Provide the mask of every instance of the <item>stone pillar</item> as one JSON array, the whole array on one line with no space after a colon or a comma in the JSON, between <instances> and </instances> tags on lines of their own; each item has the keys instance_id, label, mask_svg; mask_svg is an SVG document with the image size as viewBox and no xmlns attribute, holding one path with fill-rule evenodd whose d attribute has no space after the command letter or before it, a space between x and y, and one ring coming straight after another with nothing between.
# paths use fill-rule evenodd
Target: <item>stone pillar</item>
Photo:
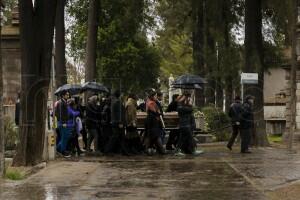
<instances>
[{"instance_id":1,"label":"stone pillar","mask_svg":"<svg viewBox=\"0 0 300 200\"><path fill-rule=\"evenodd\" d=\"M172 74L171 74L169 78L169 105L172 101L172 98L174 89L172 87L173 81L174 83L174 78Z\"/></svg>"}]
</instances>

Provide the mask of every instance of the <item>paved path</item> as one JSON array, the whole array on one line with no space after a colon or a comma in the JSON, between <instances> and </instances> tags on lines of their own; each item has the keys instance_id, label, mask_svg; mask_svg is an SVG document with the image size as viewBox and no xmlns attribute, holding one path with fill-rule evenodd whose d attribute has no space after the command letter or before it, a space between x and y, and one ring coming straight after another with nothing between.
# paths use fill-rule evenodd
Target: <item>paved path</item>
<instances>
[{"instance_id":1,"label":"paved path","mask_svg":"<svg viewBox=\"0 0 300 200\"><path fill-rule=\"evenodd\" d=\"M252 155L242 155L236 150L230 153L222 146L206 146L204 155L196 157L157 156L151 157L144 156L132 157L90 157L77 160L58 161L50 163L47 168L25 180L16 182L8 181L0 184L0 199L34 200L89 199L102 199L125 200L146 199L211 200L227 200L236 199L240 200L281 199L299 199L299 189L298 180L300 180L300 154L292 154L283 149L270 148L262 149L254 149Z\"/></svg>"}]
</instances>

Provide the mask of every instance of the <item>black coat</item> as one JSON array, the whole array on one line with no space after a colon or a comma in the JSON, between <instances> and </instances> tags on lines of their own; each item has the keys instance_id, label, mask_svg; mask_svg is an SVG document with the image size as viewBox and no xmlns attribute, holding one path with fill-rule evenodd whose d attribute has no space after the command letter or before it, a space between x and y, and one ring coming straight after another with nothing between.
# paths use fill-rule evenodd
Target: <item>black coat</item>
<instances>
[{"instance_id":1,"label":"black coat","mask_svg":"<svg viewBox=\"0 0 300 200\"><path fill-rule=\"evenodd\" d=\"M101 124L105 126L106 126L110 125L111 121L111 105L107 104L105 105L104 106L102 111Z\"/></svg>"},{"instance_id":2,"label":"black coat","mask_svg":"<svg viewBox=\"0 0 300 200\"><path fill-rule=\"evenodd\" d=\"M125 108L120 99L114 98L113 100L112 98L111 109L111 123L113 126L117 126L121 124L124 125L125 125Z\"/></svg>"},{"instance_id":3,"label":"black coat","mask_svg":"<svg viewBox=\"0 0 300 200\"><path fill-rule=\"evenodd\" d=\"M236 103L231 104L230 109L228 114L231 119L232 123L235 124L237 123L235 122L241 122L242 113L243 109L242 104L238 102L234 102Z\"/></svg>"},{"instance_id":4,"label":"black coat","mask_svg":"<svg viewBox=\"0 0 300 200\"><path fill-rule=\"evenodd\" d=\"M242 107L242 111L241 126L242 129L249 129L253 128L254 124L254 117L252 107L248 102L245 102Z\"/></svg>"},{"instance_id":5,"label":"black coat","mask_svg":"<svg viewBox=\"0 0 300 200\"><path fill-rule=\"evenodd\" d=\"M168 106L166 112L173 112L177 111L177 102L176 101L172 101Z\"/></svg>"},{"instance_id":6,"label":"black coat","mask_svg":"<svg viewBox=\"0 0 300 200\"><path fill-rule=\"evenodd\" d=\"M180 103L179 102L177 109L179 117L179 124L180 128L194 128L194 121L193 110L192 106L188 105L184 105Z\"/></svg>"},{"instance_id":7,"label":"black coat","mask_svg":"<svg viewBox=\"0 0 300 200\"><path fill-rule=\"evenodd\" d=\"M55 111L55 115L57 119L58 122L62 124L67 124L68 118L69 120L68 110L68 106L66 100L62 99L60 99L56 106Z\"/></svg>"},{"instance_id":8,"label":"black coat","mask_svg":"<svg viewBox=\"0 0 300 200\"><path fill-rule=\"evenodd\" d=\"M86 121L85 119L86 127L89 129L95 129L99 128L101 120L101 111L100 106L96 105L92 103L88 103L86 107Z\"/></svg>"}]
</instances>

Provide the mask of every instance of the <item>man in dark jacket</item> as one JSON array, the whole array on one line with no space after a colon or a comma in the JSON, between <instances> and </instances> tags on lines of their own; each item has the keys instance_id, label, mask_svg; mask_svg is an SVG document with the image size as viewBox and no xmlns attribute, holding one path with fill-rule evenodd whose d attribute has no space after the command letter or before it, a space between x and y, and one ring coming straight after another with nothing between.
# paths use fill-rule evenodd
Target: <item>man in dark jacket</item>
<instances>
[{"instance_id":1,"label":"man in dark jacket","mask_svg":"<svg viewBox=\"0 0 300 200\"><path fill-rule=\"evenodd\" d=\"M109 153L121 153L125 155L129 155L129 153L127 145L125 139L125 109L120 97L121 97L121 93L118 90L114 92L114 97L112 98L111 105L111 119L112 131L112 135L106 147L106 152Z\"/></svg>"},{"instance_id":2,"label":"man in dark jacket","mask_svg":"<svg viewBox=\"0 0 300 200\"><path fill-rule=\"evenodd\" d=\"M99 98L95 95L88 99L88 101L86 109L86 125L88 133L88 143L87 150L91 151L91 145L94 140L94 150L96 151L100 151L99 138L100 137L101 137L100 125L101 119L101 112L99 103L98 99Z\"/></svg>"},{"instance_id":3,"label":"man in dark jacket","mask_svg":"<svg viewBox=\"0 0 300 200\"><path fill-rule=\"evenodd\" d=\"M251 138L251 131L253 131L254 123L254 117L252 108L254 103L254 97L250 96L247 96L243 104L241 123L241 153L251 153L249 150L249 146Z\"/></svg>"},{"instance_id":4,"label":"man in dark jacket","mask_svg":"<svg viewBox=\"0 0 300 200\"><path fill-rule=\"evenodd\" d=\"M242 105L241 100L239 96L237 96L235 97L235 101L232 105L231 103L230 109L228 114L231 119L232 125L232 135L227 145L227 148L231 150L236 138L240 132L240 127L242 111Z\"/></svg>"},{"instance_id":5,"label":"man in dark jacket","mask_svg":"<svg viewBox=\"0 0 300 200\"><path fill-rule=\"evenodd\" d=\"M61 94L61 98L57 103L55 109L55 115L57 120L57 124L59 132L60 138L59 144L57 146L57 151L61 153L66 157L70 157L70 156L69 152L65 151L67 150L67 146L70 136L71 138L71 133L72 129L71 129L67 126L69 117L68 114L68 106L67 101L69 98L69 94L67 91L63 91Z\"/></svg>"}]
</instances>

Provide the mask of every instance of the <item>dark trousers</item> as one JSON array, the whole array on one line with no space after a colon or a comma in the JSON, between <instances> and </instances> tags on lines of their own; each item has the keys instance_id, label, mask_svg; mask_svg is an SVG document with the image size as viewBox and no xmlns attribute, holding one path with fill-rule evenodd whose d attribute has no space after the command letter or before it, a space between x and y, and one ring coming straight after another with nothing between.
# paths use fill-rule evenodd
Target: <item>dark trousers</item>
<instances>
[{"instance_id":1,"label":"dark trousers","mask_svg":"<svg viewBox=\"0 0 300 200\"><path fill-rule=\"evenodd\" d=\"M169 136L168 140L166 144L166 148L169 149L167 148L172 148L172 146L173 144L175 148L176 147L178 142L179 136L179 131L177 130L171 130L169 134Z\"/></svg>"},{"instance_id":2,"label":"dark trousers","mask_svg":"<svg viewBox=\"0 0 300 200\"><path fill-rule=\"evenodd\" d=\"M232 125L232 133L231 138L230 138L228 143L227 146L231 148L233 145L236 139L236 138L241 131L240 130L240 126L238 125Z\"/></svg>"},{"instance_id":3,"label":"dark trousers","mask_svg":"<svg viewBox=\"0 0 300 200\"><path fill-rule=\"evenodd\" d=\"M95 128L91 128L89 129L88 130L88 143L87 150L91 150L91 145L94 140L94 149L95 151L98 150L98 130Z\"/></svg>"},{"instance_id":4,"label":"dark trousers","mask_svg":"<svg viewBox=\"0 0 300 200\"><path fill-rule=\"evenodd\" d=\"M72 135L69 141L68 146L68 151L72 152L73 153L77 152L79 155L81 152L81 151L78 140L78 135L74 129L72 132Z\"/></svg>"},{"instance_id":5,"label":"dark trousers","mask_svg":"<svg viewBox=\"0 0 300 200\"><path fill-rule=\"evenodd\" d=\"M178 146L181 150L183 153L188 154L192 154L195 150L196 144L192 135L192 129L188 127L183 127L181 128L180 129L180 134Z\"/></svg>"},{"instance_id":6,"label":"dark trousers","mask_svg":"<svg viewBox=\"0 0 300 200\"><path fill-rule=\"evenodd\" d=\"M129 151L128 146L126 142L125 134L125 130L122 128L117 127L113 127L112 130L112 135L110 138L108 143L105 148L105 153L121 153L125 155L129 155Z\"/></svg>"},{"instance_id":7,"label":"dark trousers","mask_svg":"<svg viewBox=\"0 0 300 200\"><path fill-rule=\"evenodd\" d=\"M244 152L248 150L251 138L251 130L250 128L248 129L241 129L241 152Z\"/></svg>"},{"instance_id":8,"label":"dark trousers","mask_svg":"<svg viewBox=\"0 0 300 200\"><path fill-rule=\"evenodd\" d=\"M87 149L88 144L87 131L84 124L82 124L82 128L83 128L80 133L81 133L83 142L84 144L84 149Z\"/></svg>"}]
</instances>

